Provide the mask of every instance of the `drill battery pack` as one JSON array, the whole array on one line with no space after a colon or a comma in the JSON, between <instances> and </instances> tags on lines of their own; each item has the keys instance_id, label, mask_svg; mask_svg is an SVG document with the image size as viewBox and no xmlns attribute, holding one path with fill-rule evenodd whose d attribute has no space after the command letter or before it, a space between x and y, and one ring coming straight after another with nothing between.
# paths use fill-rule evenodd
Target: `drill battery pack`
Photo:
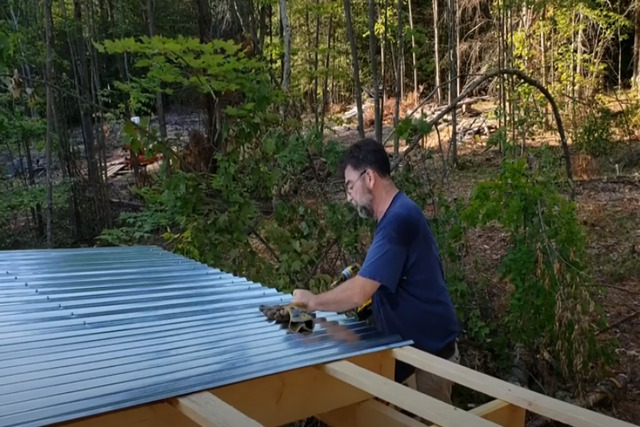
<instances>
[{"instance_id":1,"label":"drill battery pack","mask_svg":"<svg viewBox=\"0 0 640 427\"><path fill-rule=\"evenodd\" d=\"M369 299L355 310L355 317L360 321L368 320L370 316L371 318L372 312L372 301L373 300Z\"/></svg>"}]
</instances>

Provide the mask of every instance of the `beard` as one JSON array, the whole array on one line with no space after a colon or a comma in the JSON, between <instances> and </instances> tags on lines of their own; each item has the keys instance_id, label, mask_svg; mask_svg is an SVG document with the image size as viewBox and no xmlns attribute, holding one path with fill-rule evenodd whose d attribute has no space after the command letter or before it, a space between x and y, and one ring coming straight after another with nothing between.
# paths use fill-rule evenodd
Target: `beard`
<instances>
[{"instance_id":1,"label":"beard","mask_svg":"<svg viewBox=\"0 0 640 427\"><path fill-rule=\"evenodd\" d=\"M361 203L354 201L354 206L355 206L360 217L366 219L372 219L374 215L372 205L372 195L370 194L364 197L364 201Z\"/></svg>"}]
</instances>

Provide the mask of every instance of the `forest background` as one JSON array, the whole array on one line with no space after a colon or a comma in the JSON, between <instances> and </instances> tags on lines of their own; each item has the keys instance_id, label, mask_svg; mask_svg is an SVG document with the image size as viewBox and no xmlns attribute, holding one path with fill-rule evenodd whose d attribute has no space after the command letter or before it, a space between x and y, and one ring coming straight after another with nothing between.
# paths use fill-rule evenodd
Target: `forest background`
<instances>
[{"instance_id":1,"label":"forest background","mask_svg":"<svg viewBox=\"0 0 640 427\"><path fill-rule=\"evenodd\" d=\"M347 145L367 135L386 145L398 186L422 205L437 237L446 275L463 327L461 346L465 366L640 424L640 326L640 7L636 0L508 0L312 0L6 0L0 7L0 69L3 85L0 101L0 249L154 244L287 292L298 286L321 291L351 262L361 262L376 224L361 220L347 204L336 165ZM455 403L466 409L488 398L457 387ZM613 377L621 381L621 389L609 395Z\"/></svg>"}]
</instances>

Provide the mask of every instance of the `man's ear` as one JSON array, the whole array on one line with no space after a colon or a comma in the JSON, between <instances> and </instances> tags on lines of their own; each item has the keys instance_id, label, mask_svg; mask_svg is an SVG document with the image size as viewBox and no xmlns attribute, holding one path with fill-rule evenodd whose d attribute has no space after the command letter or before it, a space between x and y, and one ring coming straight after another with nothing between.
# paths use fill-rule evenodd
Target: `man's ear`
<instances>
[{"instance_id":1,"label":"man's ear","mask_svg":"<svg viewBox=\"0 0 640 427\"><path fill-rule=\"evenodd\" d=\"M376 180L380 178L379 177L372 169L368 168L366 171L367 179L366 177L367 182L366 184L369 189L372 189L375 184Z\"/></svg>"}]
</instances>

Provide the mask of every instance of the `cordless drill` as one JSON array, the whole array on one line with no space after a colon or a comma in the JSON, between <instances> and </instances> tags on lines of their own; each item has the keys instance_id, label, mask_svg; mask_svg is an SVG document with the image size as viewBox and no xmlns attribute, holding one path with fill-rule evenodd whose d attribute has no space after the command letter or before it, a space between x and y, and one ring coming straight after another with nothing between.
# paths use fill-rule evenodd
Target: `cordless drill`
<instances>
[{"instance_id":1,"label":"cordless drill","mask_svg":"<svg viewBox=\"0 0 640 427\"><path fill-rule=\"evenodd\" d=\"M329 288L333 288L339 284L356 276L356 275L360 269L360 264L355 263L350 265L343 269L338 279L331 284ZM370 298L368 300L356 309L354 314L357 320L365 320L369 318L372 313L371 306L372 302Z\"/></svg>"}]
</instances>

